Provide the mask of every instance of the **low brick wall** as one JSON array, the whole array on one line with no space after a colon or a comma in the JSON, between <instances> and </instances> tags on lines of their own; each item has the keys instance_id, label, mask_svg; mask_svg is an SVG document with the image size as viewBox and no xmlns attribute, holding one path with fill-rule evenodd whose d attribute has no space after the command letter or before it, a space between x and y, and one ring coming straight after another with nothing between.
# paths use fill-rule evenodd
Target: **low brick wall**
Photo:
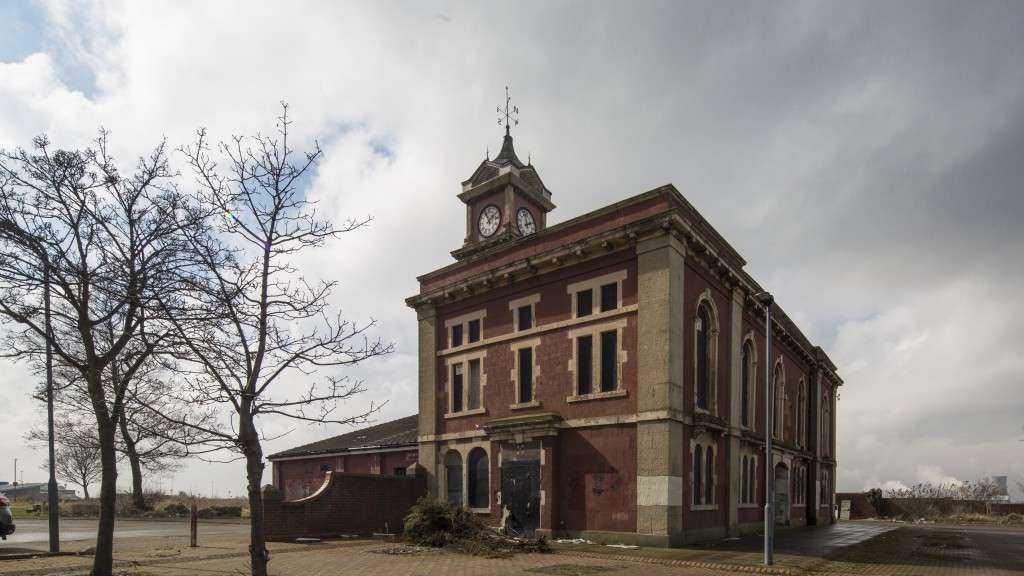
<instances>
[{"instance_id":1,"label":"low brick wall","mask_svg":"<svg viewBox=\"0 0 1024 576\"><path fill-rule=\"evenodd\" d=\"M880 517L892 517L899 518L912 516L908 511L905 499L882 498L881 507L877 510L865 493L837 493L836 501L851 500L851 519L860 519ZM969 501L959 501L951 499L931 499L928 504L934 514L944 516L973 513L982 514L989 510L995 516L1001 516L1011 513L1024 514L1024 503L1015 503L993 502L986 507L985 502Z\"/></svg>"},{"instance_id":2,"label":"low brick wall","mask_svg":"<svg viewBox=\"0 0 1024 576\"><path fill-rule=\"evenodd\" d=\"M413 476L386 476L371 474L328 472L322 487L308 497L293 501L283 501L277 489L272 486L264 486L265 537L271 541L282 541L302 537L331 538L346 534L366 535L388 531L398 534L402 530L405 515L418 498L426 493L425 477L421 473Z\"/></svg>"}]
</instances>

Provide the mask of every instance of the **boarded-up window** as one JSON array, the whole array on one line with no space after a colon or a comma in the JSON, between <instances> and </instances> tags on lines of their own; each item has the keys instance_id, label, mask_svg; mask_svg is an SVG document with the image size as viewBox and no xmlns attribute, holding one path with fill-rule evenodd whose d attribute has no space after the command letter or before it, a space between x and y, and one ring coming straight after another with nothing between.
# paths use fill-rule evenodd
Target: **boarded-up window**
<instances>
[{"instance_id":1,"label":"boarded-up window","mask_svg":"<svg viewBox=\"0 0 1024 576\"><path fill-rule=\"evenodd\" d=\"M714 503L714 449L709 446L706 451L705 481L704 492L705 499L704 500L705 504L710 505Z\"/></svg>"},{"instance_id":2,"label":"boarded-up window","mask_svg":"<svg viewBox=\"0 0 1024 576\"><path fill-rule=\"evenodd\" d=\"M518 374L519 378L518 387L518 403L527 403L533 400L533 348L522 348L517 351L518 355Z\"/></svg>"},{"instance_id":3,"label":"boarded-up window","mask_svg":"<svg viewBox=\"0 0 1024 576\"><path fill-rule=\"evenodd\" d=\"M447 453L445 460L446 490L447 501L458 506L463 506L462 477L462 466L461 457L458 452L452 450Z\"/></svg>"},{"instance_id":4,"label":"boarded-up window","mask_svg":"<svg viewBox=\"0 0 1024 576\"><path fill-rule=\"evenodd\" d=\"M601 286L601 299L600 306L603 313L617 308L618 300L617 283L612 283Z\"/></svg>"},{"instance_id":5,"label":"boarded-up window","mask_svg":"<svg viewBox=\"0 0 1024 576\"><path fill-rule=\"evenodd\" d=\"M617 331L601 332L601 391L605 392L614 391L617 387Z\"/></svg>"},{"instance_id":6,"label":"boarded-up window","mask_svg":"<svg viewBox=\"0 0 1024 576\"><path fill-rule=\"evenodd\" d=\"M577 379L577 395L583 395L592 393L592 336L588 335L579 337L577 341L576 373Z\"/></svg>"},{"instance_id":7,"label":"boarded-up window","mask_svg":"<svg viewBox=\"0 0 1024 576\"><path fill-rule=\"evenodd\" d=\"M692 489L693 493L693 503L695 506L701 504L702 500L702 470L703 452L702 447L698 445L694 450L693 461L693 469L692 471L693 485Z\"/></svg>"},{"instance_id":8,"label":"boarded-up window","mask_svg":"<svg viewBox=\"0 0 1024 576\"><path fill-rule=\"evenodd\" d=\"M577 317L582 317L589 316L592 312L592 302L593 298L592 294L592 290L588 289L576 293Z\"/></svg>"},{"instance_id":9,"label":"boarded-up window","mask_svg":"<svg viewBox=\"0 0 1024 576\"><path fill-rule=\"evenodd\" d=\"M480 408L481 404L481 362L479 359L469 360L469 378L468 401L468 408L471 410Z\"/></svg>"},{"instance_id":10,"label":"boarded-up window","mask_svg":"<svg viewBox=\"0 0 1024 576\"><path fill-rule=\"evenodd\" d=\"M463 364L454 364L452 372L452 380L451 393L452 395L451 410L454 414L463 410Z\"/></svg>"},{"instance_id":11,"label":"boarded-up window","mask_svg":"<svg viewBox=\"0 0 1024 576\"><path fill-rule=\"evenodd\" d=\"M473 508L485 508L489 506L489 466L488 457L486 451L481 448L475 448L469 453L468 462L469 506Z\"/></svg>"},{"instance_id":12,"label":"boarded-up window","mask_svg":"<svg viewBox=\"0 0 1024 576\"><path fill-rule=\"evenodd\" d=\"M696 403L698 408L705 410L709 409L709 361L710 317L706 306L702 303L698 307L696 323Z\"/></svg>"}]
</instances>

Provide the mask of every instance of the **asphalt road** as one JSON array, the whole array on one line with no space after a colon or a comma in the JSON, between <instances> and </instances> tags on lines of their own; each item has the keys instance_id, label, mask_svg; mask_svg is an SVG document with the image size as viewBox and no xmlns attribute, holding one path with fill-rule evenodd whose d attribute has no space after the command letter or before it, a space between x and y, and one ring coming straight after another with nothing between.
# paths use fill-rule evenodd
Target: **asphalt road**
<instances>
[{"instance_id":1,"label":"asphalt road","mask_svg":"<svg viewBox=\"0 0 1024 576\"><path fill-rule=\"evenodd\" d=\"M189 526L187 521L164 521L133 519L118 519L115 524L115 538L160 537L181 537L188 536ZM0 554L7 548L21 548L46 549L48 542L48 523L46 519L16 519L16 532L8 537L6 541L0 541ZM98 521L94 519L81 519L61 518L60 523L60 536L62 544L95 540ZM248 523L200 520L199 528L200 534L211 535L235 534L245 536L248 532Z\"/></svg>"}]
</instances>

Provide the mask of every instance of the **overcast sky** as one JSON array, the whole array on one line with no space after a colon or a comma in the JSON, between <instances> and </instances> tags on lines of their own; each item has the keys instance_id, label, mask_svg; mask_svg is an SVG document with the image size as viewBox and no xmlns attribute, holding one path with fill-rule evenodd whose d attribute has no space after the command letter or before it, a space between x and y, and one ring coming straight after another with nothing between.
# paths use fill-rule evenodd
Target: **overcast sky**
<instances>
[{"instance_id":1,"label":"overcast sky","mask_svg":"<svg viewBox=\"0 0 1024 576\"><path fill-rule=\"evenodd\" d=\"M520 157L531 156L558 206L549 219L556 223L666 183L673 183L746 258L749 270L836 363L845 382L838 408L839 490L1004 474L1024 478L1024 337L1024 226L1024 5L1013 2L914 2L510 3L116 2L93 4L0 2L0 146L26 145L41 132L63 147L85 146L101 124L111 130L114 149L126 166L165 136L177 147L204 126L217 138L269 129L282 98L290 102L295 132L305 142L318 137L326 153L310 191L334 217L374 215L373 227L350 235L305 261L308 271L341 281L335 300L352 320L378 319L380 336L396 343L397 353L360 369L370 391L343 410L356 411L371 400L388 401L379 420L412 414L416 405L415 315L402 301L417 291L415 276L451 262L448 252L462 244L465 219L458 186L502 137L494 112L508 84L522 117L513 134ZM0 480L10 479L16 456L25 481L44 480L43 453L30 450L18 435L40 419L27 395L34 382L20 365L0 364L1 435L9 437L0 460ZM243 489L243 466L194 462L173 476L148 481L155 488L237 494ZM348 430L267 421L266 433L295 430L267 447L268 453Z\"/></svg>"}]
</instances>

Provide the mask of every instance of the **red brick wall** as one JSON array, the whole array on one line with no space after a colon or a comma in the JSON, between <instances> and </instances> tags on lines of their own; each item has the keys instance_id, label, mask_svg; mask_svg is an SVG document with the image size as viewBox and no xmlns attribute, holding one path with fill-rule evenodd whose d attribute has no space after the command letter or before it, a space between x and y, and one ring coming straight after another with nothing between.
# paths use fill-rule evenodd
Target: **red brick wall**
<instances>
[{"instance_id":1,"label":"red brick wall","mask_svg":"<svg viewBox=\"0 0 1024 576\"><path fill-rule=\"evenodd\" d=\"M561 431L559 438L559 480L556 484L556 524L560 530L590 530L634 532L636 528L636 427L631 425Z\"/></svg>"},{"instance_id":2,"label":"red brick wall","mask_svg":"<svg viewBox=\"0 0 1024 576\"><path fill-rule=\"evenodd\" d=\"M323 483L327 470L371 474L393 475L394 469L400 467L404 468L416 462L419 452L415 449L405 451L358 454L277 461L273 462L275 487L279 490L282 498L286 500L293 500L307 496L318 490Z\"/></svg>"},{"instance_id":3,"label":"red brick wall","mask_svg":"<svg viewBox=\"0 0 1024 576\"><path fill-rule=\"evenodd\" d=\"M460 432L477 429L492 419L524 413L556 411L565 419L626 414L634 414L636 409L636 313L626 313L627 326L623 332L621 347L628 353L622 368L622 387L629 392L626 397L568 404L565 399L574 393L574 383L568 367L572 343L567 334L568 328L543 333L535 362L539 365L537 396L542 405L533 409L512 411L509 406L514 403L515 386L511 379L513 360L510 342L503 342L486 346L487 355L483 363L483 371L487 378L483 393L483 403L487 414L449 419L440 418L438 433ZM438 315L437 348L442 351L447 345L447 335L444 326L445 319L482 309L488 311L483 323L482 338L486 340L513 332L513 314L508 307L509 300L540 292L542 298L536 307L535 326L571 319L572 300L566 289L568 284L626 269L627 277L623 284L622 305L627 306L637 303L635 255L625 250L588 263L519 282L512 289L503 288L458 304L441 308ZM446 414L449 401L447 394L449 374L442 357L437 360L437 408L440 415Z\"/></svg>"},{"instance_id":4,"label":"red brick wall","mask_svg":"<svg viewBox=\"0 0 1024 576\"><path fill-rule=\"evenodd\" d=\"M385 532L400 533L408 510L426 491L425 481L422 475L401 477L397 476L371 475L332 471L330 484L321 492L297 502L282 501L280 493L272 486L264 487L265 536L270 541L282 541L302 537L337 537L342 534L368 534Z\"/></svg>"}]
</instances>

